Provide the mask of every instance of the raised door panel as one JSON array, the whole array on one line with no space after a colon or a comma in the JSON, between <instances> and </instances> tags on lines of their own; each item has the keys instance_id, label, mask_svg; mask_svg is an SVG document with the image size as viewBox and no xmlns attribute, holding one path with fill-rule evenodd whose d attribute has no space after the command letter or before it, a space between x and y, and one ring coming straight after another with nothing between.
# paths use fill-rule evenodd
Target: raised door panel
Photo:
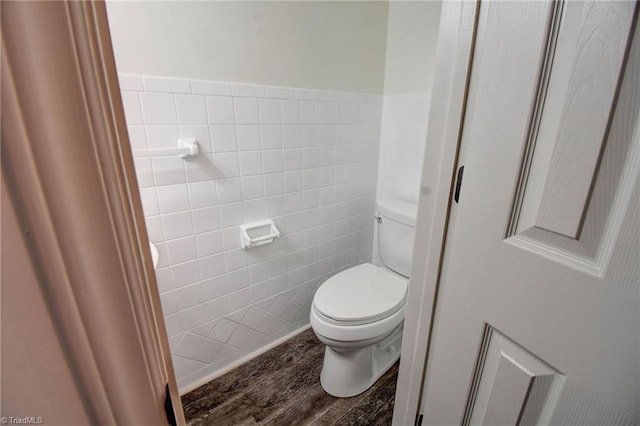
<instances>
[{"instance_id":1,"label":"raised door panel","mask_svg":"<svg viewBox=\"0 0 640 426\"><path fill-rule=\"evenodd\" d=\"M564 386L566 377L492 327L487 325L482 343L483 349L475 376L475 381L464 423L488 425L529 425L549 423Z\"/></svg>"},{"instance_id":2,"label":"raised door panel","mask_svg":"<svg viewBox=\"0 0 640 426\"><path fill-rule=\"evenodd\" d=\"M567 2L564 7L555 51L553 55L549 85L541 120L541 137L552 141L553 150L546 175L536 221L536 226L574 239L578 238L601 151L607 138L608 127L614 108L629 38L629 30L633 22L634 3L586 2Z\"/></svg>"},{"instance_id":3,"label":"raised door panel","mask_svg":"<svg viewBox=\"0 0 640 426\"><path fill-rule=\"evenodd\" d=\"M509 232L513 242L595 275L602 275L611 252L613 240L629 198L632 179L625 179L623 172L635 173L640 164L637 148L633 146L633 119L640 111L640 59L638 43L631 43L636 17L636 4L632 2L595 2L567 2L557 8L553 18L529 135L519 189L515 197L513 217ZM620 162L629 162L628 167L620 167ZM618 188L626 183L630 188Z\"/></svg>"}]
</instances>

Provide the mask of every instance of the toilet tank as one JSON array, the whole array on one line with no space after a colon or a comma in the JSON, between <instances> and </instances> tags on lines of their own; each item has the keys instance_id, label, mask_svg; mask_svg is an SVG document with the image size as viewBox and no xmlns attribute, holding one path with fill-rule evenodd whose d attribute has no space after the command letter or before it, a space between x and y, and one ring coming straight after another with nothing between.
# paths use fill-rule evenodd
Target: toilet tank
<instances>
[{"instance_id":1,"label":"toilet tank","mask_svg":"<svg viewBox=\"0 0 640 426\"><path fill-rule=\"evenodd\" d=\"M417 204L402 200L386 197L380 197L377 202L378 225L377 234L378 250L382 263L390 269L404 276L409 277L411 266L413 246L414 241L417 209Z\"/></svg>"}]
</instances>

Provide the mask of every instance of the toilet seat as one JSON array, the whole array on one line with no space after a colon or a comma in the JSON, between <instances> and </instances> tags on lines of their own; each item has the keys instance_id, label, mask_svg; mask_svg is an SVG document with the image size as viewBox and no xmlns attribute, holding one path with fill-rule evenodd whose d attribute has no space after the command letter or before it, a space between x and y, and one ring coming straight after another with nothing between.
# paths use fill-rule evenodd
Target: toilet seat
<instances>
[{"instance_id":1,"label":"toilet seat","mask_svg":"<svg viewBox=\"0 0 640 426\"><path fill-rule=\"evenodd\" d=\"M371 264L362 264L344 271L330 278L319 287L314 297L310 314L311 324L316 334L337 345L341 342L359 342L382 339L400 325L404 319L407 285L407 279L383 268L377 267Z\"/></svg>"},{"instance_id":2,"label":"toilet seat","mask_svg":"<svg viewBox=\"0 0 640 426\"><path fill-rule=\"evenodd\" d=\"M344 326L350 326L367 324L389 317L403 307L406 301L407 285L407 279L384 268L365 263L339 273L330 278L319 287L313 299L313 304L317 312L329 322Z\"/></svg>"},{"instance_id":3,"label":"toilet seat","mask_svg":"<svg viewBox=\"0 0 640 426\"><path fill-rule=\"evenodd\" d=\"M324 340L331 341L331 345L338 347L341 342L349 345L353 343L381 340L403 323L405 310L404 304L400 309L389 316L389 317L365 324L355 325L337 325L326 320L328 319L318 312L313 304L310 313L310 319L311 325L318 338L326 344L330 343Z\"/></svg>"}]
</instances>

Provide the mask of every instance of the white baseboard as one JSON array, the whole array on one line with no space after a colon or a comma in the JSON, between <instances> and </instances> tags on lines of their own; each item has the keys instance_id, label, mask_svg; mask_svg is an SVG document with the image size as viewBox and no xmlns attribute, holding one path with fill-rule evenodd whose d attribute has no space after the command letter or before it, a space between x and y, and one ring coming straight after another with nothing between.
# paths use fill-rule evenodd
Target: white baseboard
<instances>
[{"instance_id":1,"label":"white baseboard","mask_svg":"<svg viewBox=\"0 0 640 426\"><path fill-rule=\"evenodd\" d=\"M182 396L215 379L221 376L247 362L255 358L276 347L295 336L307 330L312 326L308 324L296 330L295 330L267 345L258 349L220 369L178 390L181 396Z\"/></svg>"}]
</instances>

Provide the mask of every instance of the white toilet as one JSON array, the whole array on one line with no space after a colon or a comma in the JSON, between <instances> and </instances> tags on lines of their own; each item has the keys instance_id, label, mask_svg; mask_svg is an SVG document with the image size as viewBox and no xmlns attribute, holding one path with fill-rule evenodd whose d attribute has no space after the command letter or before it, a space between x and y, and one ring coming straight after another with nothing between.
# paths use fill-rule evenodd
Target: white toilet
<instances>
[{"instance_id":1,"label":"white toilet","mask_svg":"<svg viewBox=\"0 0 640 426\"><path fill-rule=\"evenodd\" d=\"M320 285L314 297L310 314L311 325L318 339L326 345L324 361L320 379L323 390L336 397L348 397L358 395L373 385L392 365L399 358L402 338L402 329L415 230L417 204L390 198L382 198L377 203L378 218L377 239L380 258L385 266L379 267L366 263L348 269L333 276Z\"/></svg>"}]
</instances>

